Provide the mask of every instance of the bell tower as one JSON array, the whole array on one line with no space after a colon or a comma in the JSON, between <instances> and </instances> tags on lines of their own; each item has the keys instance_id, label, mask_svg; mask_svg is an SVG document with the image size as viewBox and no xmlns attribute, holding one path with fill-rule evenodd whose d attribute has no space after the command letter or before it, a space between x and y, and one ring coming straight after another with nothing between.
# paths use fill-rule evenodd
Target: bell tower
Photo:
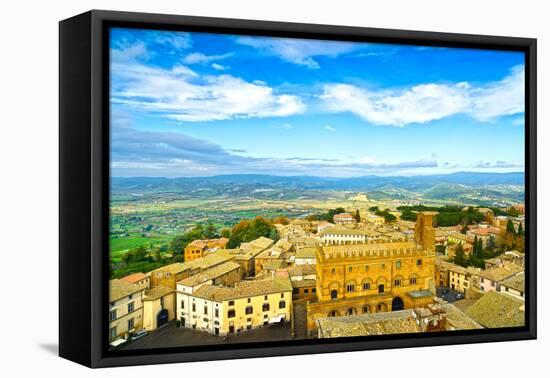
<instances>
[{"instance_id":1,"label":"bell tower","mask_svg":"<svg viewBox=\"0 0 550 378\"><path fill-rule=\"evenodd\" d=\"M432 211L420 211L417 215L417 220L415 226L415 241L422 246L423 249L430 249L431 251L435 251L435 229L433 226L433 217L439 213Z\"/></svg>"}]
</instances>

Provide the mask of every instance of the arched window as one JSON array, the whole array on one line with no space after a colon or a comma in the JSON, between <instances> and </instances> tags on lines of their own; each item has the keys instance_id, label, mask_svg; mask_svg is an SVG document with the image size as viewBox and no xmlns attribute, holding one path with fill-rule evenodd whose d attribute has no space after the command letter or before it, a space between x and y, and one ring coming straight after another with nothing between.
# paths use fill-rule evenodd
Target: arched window
<instances>
[{"instance_id":1,"label":"arched window","mask_svg":"<svg viewBox=\"0 0 550 378\"><path fill-rule=\"evenodd\" d=\"M333 310L334 311L330 311L328 314L328 317L334 317L339 316L339 313L337 311Z\"/></svg>"},{"instance_id":2,"label":"arched window","mask_svg":"<svg viewBox=\"0 0 550 378\"><path fill-rule=\"evenodd\" d=\"M337 299L338 295L338 291L336 290L331 290L331 299Z\"/></svg>"},{"instance_id":3,"label":"arched window","mask_svg":"<svg viewBox=\"0 0 550 378\"><path fill-rule=\"evenodd\" d=\"M399 269L401 268L401 261L397 261L396 264L396 268Z\"/></svg>"},{"instance_id":4,"label":"arched window","mask_svg":"<svg viewBox=\"0 0 550 378\"><path fill-rule=\"evenodd\" d=\"M364 282L363 283L363 290L365 291L370 290L370 282L366 281Z\"/></svg>"},{"instance_id":5,"label":"arched window","mask_svg":"<svg viewBox=\"0 0 550 378\"><path fill-rule=\"evenodd\" d=\"M351 315L355 315L356 313L356 309L354 308L350 308L346 311L346 315L351 316Z\"/></svg>"},{"instance_id":6,"label":"arched window","mask_svg":"<svg viewBox=\"0 0 550 378\"><path fill-rule=\"evenodd\" d=\"M353 282L349 282L346 286L346 291L349 293L351 293L355 291L355 284Z\"/></svg>"},{"instance_id":7,"label":"arched window","mask_svg":"<svg viewBox=\"0 0 550 378\"><path fill-rule=\"evenodd\" d=\"M417 278L415 277L410 277L409 282L410 285L415 285L417 282Z\"/></svg>"},{"instance_id":8,"label":"arched window","mask_svg":"<svg viewBox=\"0 0 550 378\"><path fill-rule=\"evenodd\" d=\"M378 293L384 293L384 284L380 284L379 286L378 284Z\"/></svg>"},{"instance_id":9,"label":"arched window","mask_svg":"<svg viewBox=\"0 0 550 378\"><path fill-rule=\"evenodd\" d=\"M370 306L366 305L363 308L363 313L370 313L371 311Z\"/></svg>"},{"instance_id":10,"label":"arched window","mask_svg":"<svg viewBox=\"0 0 550 378\"><path fill-rule=\"evenodd\" d=\"M336 273L334 267L331 271L331 274L334 275Z\"/></svg>"}]
</instances>

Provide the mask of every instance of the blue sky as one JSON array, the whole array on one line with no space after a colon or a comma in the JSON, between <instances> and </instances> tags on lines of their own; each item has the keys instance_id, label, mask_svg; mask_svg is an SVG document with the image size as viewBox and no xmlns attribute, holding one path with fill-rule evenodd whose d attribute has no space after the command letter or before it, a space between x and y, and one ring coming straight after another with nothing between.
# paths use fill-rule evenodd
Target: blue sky
<instances>
[{"instance_id":1,"label":"blue sky","mask_svg":"<svg viewBox=\"0 0 550 378\"><path fill-rule=\"evenodd\" d=\"M411 175L467 171L490 172L524 171L524 57L522 53L448 48L191 33L129 29L111 29L111 167L113 176L204 176L238 173L333 176L392 175Z\"/></svg>"}]
</instances>

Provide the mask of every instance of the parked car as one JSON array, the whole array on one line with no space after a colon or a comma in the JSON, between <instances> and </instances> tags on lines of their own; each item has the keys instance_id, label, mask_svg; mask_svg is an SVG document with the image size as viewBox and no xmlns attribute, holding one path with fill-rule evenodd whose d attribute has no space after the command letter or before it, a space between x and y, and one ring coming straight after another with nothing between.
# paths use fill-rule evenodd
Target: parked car
<instances>
[{"instance_id":1,"label":"parked car","mask_svg":"<svg viewBox=\"0 0 550 378\"><path fill-rule=\"evenodd\" d=\"M457 293L455 297L457 300L463 299L464 297L464 295L460 293Z\"/></svg>"},{"instance_id":2,"label":"parked car","mask_svg":"<svg viewBox=\"0 0 550 378\"><path fill-rule=\"evenodd\" d=\"M131 340L134 341L139 339L147 335L148 332L147 331L142 329L131 336Z\"/></svg>"},{"instance_id":3,"label":"parked car","mask_svg":"<svg viewBox=\"0 0 550 378\"><path fill-rule=\"evenodd\" d=\"M442 294L445 295L449 292L449 289L446 288L442 290Z\"/></svg>"}]
</instances>

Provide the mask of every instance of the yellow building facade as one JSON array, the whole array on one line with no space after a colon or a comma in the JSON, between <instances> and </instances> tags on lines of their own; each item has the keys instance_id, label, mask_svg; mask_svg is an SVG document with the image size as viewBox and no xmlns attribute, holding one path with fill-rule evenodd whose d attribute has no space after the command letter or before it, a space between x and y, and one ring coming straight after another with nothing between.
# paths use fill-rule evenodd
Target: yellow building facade
<instances>
[{"instance_id":1,"label":"yellow building facade","mask_svg":"<svg viewBox=\"0 0 550 378\"><path fill-rule=\"evenodd\" d=\"M432 225L434 212L420 212L416 223L414 240L405 239L390 241L383 240L373 241L362 244L340 245L322 245L318 247L316 271L317 275L316 288L317 299L309 302L307 306L307 319L308 333L311 335L316 333L316 320L320 318L405 309L424 306L433 302L435 269L435 230Z\"/></svg>"},{"instance_id":2,"label":"yellow building facade","mask_svg":"<svg viewBox=\"0 0 550 378\"><path fill-rule=\"evenodd\" d=\"M272 279L259 281L244 281L239 283L234 287L226 287L211 285L204 285L197 289L191 291L178 288L177 295L177 315L182 327L190 328L210 333L216 335L225 335L242 332L274 323L289 322L291 318L292 304L292 287L289 279Z\"/></svg>"},{"instance_id":3,"label":"yellow building facade","mask_svg":"<svg viewBox=\"0 0 550 378\"><path fill-rule=\"evenodd\" d=\"M116 279L110 281L109 328L109 341L111 342L117 339L128 339L130 335L142 329L143 325L143 297L147 286L130 283Z\"/></svg>"},{"instance_id":4,"label":"yellow building facade","mask_svg":"<svg viewBox=\"0 0 550 378\"><path fill-rule=\"evenodd\" d=\"M143 298L143 328L148 331L154 330L172 320L175 318L175 291L167 287L161 286L145 291L145 295Z\"/></svg>"}]
</instances>

